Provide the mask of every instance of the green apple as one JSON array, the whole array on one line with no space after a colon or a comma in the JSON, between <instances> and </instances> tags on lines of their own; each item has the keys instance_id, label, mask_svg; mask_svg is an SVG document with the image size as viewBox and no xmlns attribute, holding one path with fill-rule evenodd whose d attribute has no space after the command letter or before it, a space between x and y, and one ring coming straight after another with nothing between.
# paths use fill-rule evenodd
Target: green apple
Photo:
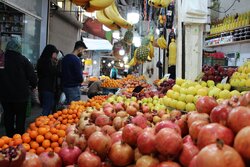
<instances>
[{"instance_id":1,"label":"green apple","mask_svg":"<svg viewBox=\"0 0 250 167\"><path fill-rule=\"evenodd\" d=\"M239 91L235 90L234 90L230 92L231 96L241 96L241 93Z\"/></svg>"},{"instance_id":2,"label":"green apple","mask_svg":"<svg viewBox=\"0 0 250 167\"><path fill-rule=\"evenodd\" d=\"M170 103L170 107L175 108L176 108L177 102L179 101L175 100L172 99Z\"/></svg>"},{"instance_id":3,"label":"green apple","mask_svg":"<svg viewBox=\"0 0 250 167\"><path fill-rule=\"evenodd\" d=\"M147 99L149 104L150 103L154 100L151 98L151 97Z\"/></svg>"},{"instance_id":4,"label":"green apple","mask_svg":"<svg viewBox=\"0 0 250 167\"><path fill-rule=\"evenodd\" d=\"M207 83L205 81L201 81L200 84L202 87L207 87Z\"/></svg>"},{"instance_id":5,"label":"green apple","mask_svg":"<svg viewBox=\"0 0 250 167\"><path fill-rule=\"evenodd\" d=\"M212 90L211 88L208 94L211 98L212 97L219 98L219 95L221 91L220 89L216 87L212 87Z\"/></svg>"},{"instance_id":6,"label":"green apple","mask_svg":"<svg viewBox=\"0 0 250 167\"><path fill-rule=\"evenodd\" d=\"M178 100L178 99L180 95L178 92L174 92L173 95L173 99Z\"/></svg>"},{"instance_id":7,"label":"green apple","mask_svg":"<svg viewBox=\"0 0 250 167\"><path fill-rule=\"evenodd\" d=\"M178 97L178 101L182 101L185 102L186 96L185 94L180 94L179 99Z\"/></svg>"},{"instance_id":8,"label":"green apple","mask_svg":"<svg viewBox=\"0 0 250 167\"><path fill-rule=\"evenodd\" d=\"M196 104L196 103L200 97L203 97L199 95L194 96L194 100L193 98L194 104Z\"/></svg>"},{"instance_id":9,"label":"green apple","mask_svg":"<svg viewBox=\"0 0 250 167\"><path fill-rule=\"evenodd\" d=\"M239 87L243 87L247 84L244 83L246 83L246 79L240 79L239 83Z\"/></svg>"},{"instance_id":10,"label":"green apple","mask_svg":"<svg viewBox=\"0 0 250 167\"><path fill-rule=\"evenodd\" d=\"M231 95L229 91L228 90L224 90L219 93L219 98L223 99L227 99L231 98Z\"/></svg>"},{"instance_id":11,"label":"green apple","mask_svg":"<svg viewBox=\"0 0 250 167\"><path fill-rule=\"evenodd\" d=\"M246 80L245 85L246 87L250 87L250 78Z\"/></svg>"},{"instance_id":12,"label":"green apple","mask_svg":"<svg viewBox=\"0 0 250 167\"><path fill-rule=\"evenodd\" d=\"M186 103L181 101L178 101L176 105L176 108L180 110L185 110L186 106Z\"/></svg>"},{"instance_id":13,"label":"green apple","mask_svg":"<svg viewBox=\"0 0 250 167\"><path fill-rule=\"evenodd\" d=\"M159 98L159 97L155 95L153 98L153 100L158 100Z\"/></svg>"},{"instance_id":14,"label":"green apple","mask_svg":"<svg viewBox=\"0 0 250 167\"><path fill-rule=\"evenodd\" d=\"M228 83L224 84L223 85L224 89L226 90L230 90L231 89L231 85Z\"/></svg>"},{"instance_id":15,"label":"green apple","mask_svg":"<svg viewBox=\"0 0 250 167\"><path fill-rule=\"evenodd\" d=\"M187 89L185 88L181 88L180 91L181 94L187 94Z\"/></svg>"},{"instance_id":16,"label":"green apple","mask_svg":"<svg viewBox=\"0 0 250 167\"><path fill-rule=\"evenodd\" d=\"M153 100L153 104L155 105L159 103L159 101L157 100Z\"/></svg>"},{"instance_id":17,"label":"green apple","mask_svg":"<svg viewBox=\"0 0 250 167\"><path fill-rule=\"evenodd\" d=\"M163 99L163 103L165 106L169 106L171 100L172 99L166 96L164 96Z\"/></svg>"},{"instance_id":18,"label":"green apple","mask_svg":"<svg viewBox=\"0 0 250 167\"><path fill-rule=\"evenodd\" d=\"M187 103L186 105L186 109L185 107L186 111L195 111L196 109L195 104L193 103Z\"/></svg>"},{"instance_id":19,"label":"green apple","mask_svg":"<svg viewBox=\"0 0 250 167\"><path fill-rule=\"evenodd\" d=\"M158 116L154 116L153 118L153 122L156 123L160 122L161 120L162 119Z\"/></svg>"},{"instance_id":20,"label":"green apple","mask_svg":"<svg viewBox=\"0 0 250 167\"><path fill-rule=\"evenodd\" d=\"M195 88L195 87L192 86L188 88L187 93L188 94L192 95L196 95L197 91Z\"/></svg>"},{"instance_id":21,"label":"green apple","mask_svg":"<svg viewBox=\"0 0 250 167\"><path fill-rule=\"evenodd\" d=\"M224 85L221 83L219 83L215 86L221 90L225 89L224 88Z\"/></svg>"},{"instance_id":22,"label":"green apple","mask_svg":"<svg viewBox=\"0 0 250 167\"><path fill-rule=\"evenodd\" d=\"M177 78L176 80L176 84L179 85L179 86L183 84L183 82L184 82L186 81L181 78Z\"/></svg>"},{"instance_id":23,"label":"green apple","mask_svg":"<svg viewBox=\"0 0 250 167\"><path fill-rule=\"evenodd\" d=\"M168 90L167 93L167 97L172 98L173 98L174 91L172 90Z\"/></svg>"},{"instance_id":24,"label":"green apple","mask_svg":"<svg viewBox=\"0 0 250 167\"><path fill-rule=\"evenodd\" d=\"M208 80L207 83L208 87L212 87L215 86L215 82L212 80Z\"/></svg>"},{"instance_id":25,"label":"green apple","mask_svg":"<svg viewBox=\"0 0 250 167\"><path fill-rule=\"evenodd\" d=\"M137 98L133 96L132 95L131 100L135 102L136 100L137 102Z\"/></svg>"},{"instance_id":26,"label":"green apple","mask_svg":"<svg viewBox=\"0 0 250 167\"><path fill-rule=\"evenodd\" d=\"M198 90L202 88L202 86L201 85L197 83L197 85L195 85L195 89Z\"/></svg>"},{"instance_id":27,"label":"green apple","mask_svg":"<svg viewBox=\"0 0 250 167\"><path fill-rule=\"evenodd\" d=\"M194 95L188 94L187 96L186 94L185 102L188 103L192 103L194 99Z\"/></svg>"},{"instance_id":28,"label":"green apple","mask_svg":"<svg viewBox=\"0 0 250 167\"><path fill-rule=\"evenodd\" d=\"M180 92L181 87L179 85L175 84L172 89L176 92Z\"/></svg>"},{"instance_id":29,"label":"green apple","mask_svg":"<svg viewBox=\"0 0 250 167\"><path fill-rule=\"evenodd\" d=\"M208 94L208 89L205 87L203 87L197 90L197 95L203 96L207 96Z\"/></svg>"}]
</instances>

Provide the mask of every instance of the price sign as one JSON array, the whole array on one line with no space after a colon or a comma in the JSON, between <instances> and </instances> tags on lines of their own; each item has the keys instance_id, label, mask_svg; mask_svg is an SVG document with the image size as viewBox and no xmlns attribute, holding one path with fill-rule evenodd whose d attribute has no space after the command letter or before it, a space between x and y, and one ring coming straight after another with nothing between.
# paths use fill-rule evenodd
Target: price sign
<instances>
[{"instance_id":1,"label":"price sign","mask_svg":"<svg viewBox=\"0 0 250 167\"><path fill-rule=\"evenodd\" d=\"M224 77L226 78L222 79L221 84L226 84L228 79L228 77Z\"/></svg>"},{"instance_id":2,"label":"price sign","mask_svg":"<svg viewBox=\"0 0 250 167\"><path fill-rule=\"evenodd\" d=\"M168 80L171 74L165 74L164 77L167 81Z\"/></svg>"},{"instance_id":3,"label":"price sign","mask_svg":"<svg viewBox=\"0 0 250 167\"><path fill-rule=\"evenodd\" d=\"M195 81L200 81L205 74L202 72L196 77Z\"/></svg>"}]
</instances>

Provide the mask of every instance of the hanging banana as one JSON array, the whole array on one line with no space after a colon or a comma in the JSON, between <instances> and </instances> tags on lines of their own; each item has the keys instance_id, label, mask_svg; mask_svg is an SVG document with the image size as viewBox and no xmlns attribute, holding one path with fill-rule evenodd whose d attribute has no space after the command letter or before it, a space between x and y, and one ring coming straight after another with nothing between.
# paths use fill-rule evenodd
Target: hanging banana
<instances>
[{"instance_id":1,"label":"hanging banana","mask_svg":"<svg viewBox=\"0 0 250 167\"><path fill-rule=\"evenodd\" d=\"M106 26L110 26L114 24L114 21L113 21L106 17L103 10L98 10L100 11L96 11L96 17L98 21Z\"/></svg>"},{"instance_id":2,"label":"hanging banana","mask_svg":"<svg viewBox=\"0 0 250 167\"><path fill-rule=\"evenodd\" d=\"M115 0L90 0L89 3L90 7L93 8L97 10L101 10L111 5L114 1Z\"/></svg>"},{"instance_id":3,"label":"hanging banana","mask_svg":"<svg viewBox=\"0 0 250 167\"><path fill-rule=\"evenodd\" d=\"M164 37L165 36L161 36L161 37L157 39L157 43L160 48L162 49L166 49L167 47L167 43Z\"/></svg>"}]
</instances>

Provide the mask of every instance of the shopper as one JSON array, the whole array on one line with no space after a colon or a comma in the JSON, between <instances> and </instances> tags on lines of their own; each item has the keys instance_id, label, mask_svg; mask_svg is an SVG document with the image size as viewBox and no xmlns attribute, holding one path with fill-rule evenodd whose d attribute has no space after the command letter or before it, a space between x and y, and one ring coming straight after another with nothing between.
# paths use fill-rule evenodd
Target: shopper
<instances>
[{"instance_id":1,"label":"shopper","mask_svg":"<svg viewBox=\"0 0 250 167\"><path fill-rule=\"evenodd\" d=\"M81 56L82 52L87 48L83 41L77 41L75 44L75 45L74 49L72 53L65 56L62 60L62 78L63 90L66 96L66 100L67 104L69 104L73 101L79 101L81 98L81 93L80 88L82 81L83 83L82 67L82 63L79 57Z\"/></svg>"},{"instance_id":2,"label":"shopper","mask_svg":"<svg viewBox=\"0 0 250 167\"><path fill-rule=\"evenodd\" d=\"M52 113L53 108L55 103L56 83L57 77L57 55L59 51L57 49L54 45L47 45L44 49L38 61L37 65L38 83L38 90L41 104L42 108L42 115L46 116Z\"/></svg>"},{"instance_id":3,"label":"shopper","mask_svg":"<svg viewBox=\"0 0 250 167\"><path fill-rule=\"evenodd\" d=\"M0 101L2 104L4 111L4 124L7 136L12 137L15 133L22 134L25 132L25 127L26 113L29 95L29 89L35 89L37 83L37 79L32 65L27 58L24 57L21 53L21 45L18 40L13 38L7 43L5 55L5 61L4 68L0 70Z\"/></svg>"},{"instance_id":4,"label":"shopper","mask_svg":"<svg viewBox=\"0 0 250 167\"><path fill-rule=\"evenodd\" d=\"M110 78L115 79L117 79L118 73L118 71L116 67L114 66L113 66L110 72Z\"/></svg>"},{"instance_id":5,"label":"shopper","mask_svg":"<svg viewBox=\"0 0 250 167\"><path fill-rule=\"evenodd\" d=\"M101 83L102 85L102 80L98 80L94 82L89 86L87 94L88 98L91 98L98 95L102 95L103 94L102 91Z\"/></svg>"}]
</instances>

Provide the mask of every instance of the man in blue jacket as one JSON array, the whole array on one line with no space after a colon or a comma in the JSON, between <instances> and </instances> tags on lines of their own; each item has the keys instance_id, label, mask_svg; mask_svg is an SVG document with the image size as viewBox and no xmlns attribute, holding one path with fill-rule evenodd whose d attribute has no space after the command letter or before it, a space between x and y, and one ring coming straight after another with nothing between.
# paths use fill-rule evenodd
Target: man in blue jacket
<instances>
[{"instance_id":1,"label":"man in blue jacket","mask_svg":"<svg viewBox=\"0 0 250 167\"><path fill-rule=\"evenodd\" d=\"M81 56L82 52L87 48L83 41L77 41L75 44L74 51L70 54L66 55L62 60L62 83L64 94L65 92L66 100L67 104L69 104L73 101L79 101L81 98L81 93L80 88L82 81L83 83L82 68L82 63L79 57Z\"/></svg>"}]
</instances>

